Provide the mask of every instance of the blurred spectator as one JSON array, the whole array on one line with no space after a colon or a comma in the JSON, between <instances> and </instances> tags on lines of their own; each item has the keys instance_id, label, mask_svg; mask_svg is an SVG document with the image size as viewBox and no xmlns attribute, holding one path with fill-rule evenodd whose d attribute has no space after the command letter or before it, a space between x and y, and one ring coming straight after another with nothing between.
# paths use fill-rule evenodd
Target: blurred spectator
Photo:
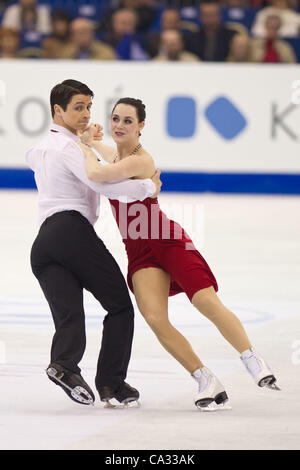
<instances>
[{"instance_id":1,"label":"blurred spectator","mask_svg":"<svg viewBox=\"0 0 300 470\"><path fill-rule=\"evenodd\" d=\"M3 58L16 58L18 57L19 45L20 44L19 33L15 30L11 28L6 28L2 27L4 28L0 28L0 57Z\"/></svg>"},{"instance_id":2,"label":"blurred spectator","mask_svg":"<svg viewBox=\"0 0 300 470\"><path fill-rule=\"evenodd\" d=\"M265 27L266 23L266 18L271 15L275 15L280 17L281 21L281 26L278 34L280 38L281 37L296 37L300 35L300 14L290 8L290 0L271 0L272 5L264 8L257 13L252 29L253 36L262 38L265 37L266 31Z\"/></svg>"},{"instance_id":3,"label":"blurred spectator","mask_svg":"<svg viewBox=\"0 0 300 470\"><path fill-rule=\"evenodd\" d=\"M71 43L62 50L60 57L64 59L81 59L104 60L111 60L115 59L115 52L111 47L104 43L95 39L95 34L93 22L91 20L84 18L76 18L71 23Z\"/></svg>"},{"instance_id":4,"label":"blurred spectator","mask_svg":"<svg viewBox=\"0 0 300 470\"><path fill-rule=\"evenodd\" d=\"M214 0L210 2L203 2L200 7L200 19L202 27L199 32L191 33L187 36L187 40L186 45L187 49L194 53L204 61L225 61L229 53L229 49L231 41L236 32L236 31L226 28L221 23L221 16L220 5Z\"/></svg>"},{"instance_id":5,"label":"blurred spectator","mask_svg":"<svg viewBox=\"0 0 300 470\"><path fill-rule=\"evenodd\" d=\"M61 41L58 39L52 36L45 38L42 42L42 58L49 59L60 59L62 55L61 50L62 52L61 45Z\"/></svg>"},{"instance_id":6,"label":"blurred spectator","mask_svg":"<svg viewBox=\"0 0 300 470\"><path fill-rule=\"evenodd\" d=\"M230 46L229 54L226 62L233 62L237 63L246 62L252 62L252 40L249 36L240 34L236 34L232 39Z\"/></svg>"},{"instance_id":7,"label":"blurred spectator","mask_svg":"<svg viewBox=\"0 0 300 470\"><path fill-rule=\"evenodd\" d=\"M279 39L279 33L281 25L281 18L275 15L271 15L265 19L265 38L261 38L253 39L253 59L255 62L276 63L296 63L297 61L295 54L290 44L283 40Z\"/></svg>"},{"instance_id":8,"label":"blurred spectator","mask_svg":"<svg viewBox=\"0 0 300 470\"><path fill-rule=\"evenodd\" d=\"M19 0L18 4L11 5L5 10L2 22L2 26L12 28L19 31L34 31L38 33L48 35L51 31L51 20L49 8L45 5L37 5L37 0Z\"/></svg>"},{"instance_id":9,"label":"blurred spectator","mask_svg":"<svg viewBox=\"0 0 300 470\"><path fill-rule=\"evenodd\" d=\"M71 20L70 16L64 11L62 10L54 10L51 15L52 21L52 31L51 38L54 38L58 40L61 44L62 45L70 41L70 26Z\"/></svg>"},{"instance_id":10,"label":"blurred spectator","mask_svg":"<svg viewBox=\"0 0 300 470\"><path fill-rule=\"evenodd\" d=\"M128 9L120 9L115 12L112 16L111 25L111 32L106 36L107 40L112 46L116 47L126 34L134 34L136 31L137 20L137 16L134 10Z\"/></svg>"},{"instance_id":11,"label":"blurred spectator","mask_svg":"<svg viewBox=\"0 0 300 470\"><path fill-rule=\"evenodd\" d=\"M136 32L137 16L134 10L126 9L121 9L114 12L111 19L111 30L103 36L104 40L113 47L115 48L118 58L125 60L145 60L149 58L142 46L142 36Z\"/></svg>"},{"instance_id":12,"label":"blurred spectator","mask_svg":"<svg viewBox=\"0 0 300 470\"><path fill-rule=\"evenodd\" d=\"M196 24L189 21L182 21L180 15L179 11L175 8L167 8L161 13L160 20L160 30L150 32L147 36L145 44L145 48L150 57L154 57L159 54L160 40L160 36L161 32L168 30L177 30L183 34L191 31L195 31L200 30Z\"/></svg>"},{"instance_id":13,"label":"blurred spectator","mask_svg":"<svg viewBox=\"0 0 300 470\"><path fill-rule=\"evenodd\" d=\"M179 30L180 28L180 14L178 10L174 8L167 8L162 12L160 22L160 27L162 31L168 30L170 29L175 30Z\"/></svg>"},{"instance_id":14,"label":"blurred spectator","mask_svg":"<svg viewBox=\"0 0 300 470\"><path fill-rule=\"evenodd\" d=\"M122 0L118 2L118 5L111 8L111 6L100 21L98 29L101 31L109 31L112 26L112 17L115 12L121 9L127 9L134 10L137 16L136 31L141 32L147 31L153 22L156 16L156 11L154 7L155 0Z\"/></svg>"},{"instance_id":15,"label":"blurred spectator","mask_svg":"<svg viewBox=\"0 0 300 470\"><path fill-rule=\"evenodd\" d=\"M157 61L199 61L198 56L184 50L184 43L182 35L178 30L170 30L162 31L161 35L160 46L160 50L159 54L152 60Z\"/></svg>"}]
</instances>

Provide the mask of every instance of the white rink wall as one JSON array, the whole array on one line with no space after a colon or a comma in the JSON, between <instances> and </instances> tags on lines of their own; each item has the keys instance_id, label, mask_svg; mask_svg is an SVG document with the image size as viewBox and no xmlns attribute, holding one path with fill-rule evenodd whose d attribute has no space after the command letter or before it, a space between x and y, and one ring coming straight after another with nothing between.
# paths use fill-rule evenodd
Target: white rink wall
<instances>
[{"instance_id":1,"label":"white rink wall","mask_svg":"<svg viewBox=\"0 0 300 470\"><path fill-rule=\"evenodd\" d=\"M300 110L300 66L209 64L169 64L104 62L64 61L59 62L26 60L2 61L0 75L0 127L1 157L0 167L25 167L24 156L25 150L41 139L47 132L51 123L49 104L50 89L56 84L70 77L85 82L95 93L92 120L104 124L105 138L110 142L108 119L113 105L119 97L130 96L142 99L146 105L147 115L146 126L143 132L142 143L154 156L159 167L166 171L284 173L300 173L299 146L300 130L299 126Z\"/></svg>"}]
</instances>

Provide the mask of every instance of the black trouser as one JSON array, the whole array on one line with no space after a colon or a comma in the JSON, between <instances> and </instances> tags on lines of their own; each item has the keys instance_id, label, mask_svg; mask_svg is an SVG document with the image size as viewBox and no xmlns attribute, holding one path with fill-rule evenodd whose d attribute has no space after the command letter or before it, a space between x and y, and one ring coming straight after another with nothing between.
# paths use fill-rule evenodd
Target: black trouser
<instances>
[{"instance_id":1,"label":"black trouser","mask_svg":"<svg viewBox=\"0 0 300 470\"><path fill-rule=\"evenodd\" d=\"M116 387L125 379L131 352L133 333L134 312L126 283L118 265L103 243L98 237L92 226L85 217L76 211L63 211L55 214L44 221L31 249L31 261L32 271L38 280L51 309L56 331L53 339L51 351L51 362L56 362L76 373L80 373L79 363L82 358L86 346L85 325L83 302L83 288L91 292L107 312L103 324L102 342L97 366L96 383L97 388L104 385Z\"/></svg>"}]
</instances>

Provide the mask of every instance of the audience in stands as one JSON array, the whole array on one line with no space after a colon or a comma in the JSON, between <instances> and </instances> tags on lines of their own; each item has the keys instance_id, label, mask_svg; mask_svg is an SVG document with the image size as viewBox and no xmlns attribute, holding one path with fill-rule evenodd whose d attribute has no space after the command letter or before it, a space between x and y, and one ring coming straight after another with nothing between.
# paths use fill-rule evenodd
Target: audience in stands
<instances>
[{"instance_id":1,"label":"audience in stands","mask_svg":"<svg viewBox=\"0 0 300 470\"><path fill-rule=\"evenodd\" d=\"M155 57L159 54L159 50L161 39L160 37L163 32L169 30L176 30L184 35L188 32L194 32L199 30L199 26L197 24L190 21L183 21L180 16L178 9L174 8L167 8L161 13L160 20L160 27L158 31L153 31L148 33L146 37L145 46L146 50L150 57Z\"/></svg>"},{"instance_id":2,"label":"audience in stands","mask_svg":"<svg viewBox=\"0 0 300 470\"><path fill-rule=\"evenodd\" d=\"M2 26L25 32L26 31L33 31L45 35L50 34L51 30L51 21L50 10L47 5L37 5L37 0L19 0L18 3L8 6L4 13L2 21Z\"/></svg>"},{"instance_id":3,"label":"audience in stands","mask_svg":"<svg viewBox=\"0 0 300 470\"><path fill-rule=\"evenodd\" d=\"M138 33L136 29L138 18L136 12L131 9L124 8L114 12L111 19L111 30L104 34L103 37L104 41L114 48L118 59L125 60L146 60L149 58L144 49L142 43L142 36Z\"/></svg>"},{"instance_id":4,"label":"audience in stands","mask_svg":"<svg viewBox=\"0 0 300 470\"><path fill-rule=\"evenodd\" d=\"M98 29L101 31L109 31L112 26L111 22L113 14L117 11L121 9L127 9L134 10L136 14L137 19L136 24L136 31L140 32L144 32L148 30L151 26L156 16L155 4L155 0L120 0L118 4L111 7L104 13L103 18L100 19Z\"/></svg>"},{"instance_id":5,"label":"audience in stands","mask_svg":"<svg viewBox=\"0 0 300 470\"><path fill-rule=\"evenodd\" d=\"M244 62L253 62L252 55L252 39L248 35L240 34L236 34L232 39L229 50L229 54L227 58L227 62L243 63Z\"/></svg>"},{"instance_id":6,"label":"audience in stands","mask_svg":"<svg viewBox=\"0 0 300 470\"><path fill-rule=\"evenodd\" d=\"M184 49L184 43L182 35L178 30L169 29L161 33L160 41L159 54L152 60L157 61L184 61L195 62L199 61L198 56L189 52Z\"/></svg>"},{"instance_id":7,"label":"audience in stands","mask_svg":"<svg viewBox=\"0 0 300 470\"><path fill-rule=\"evenodd\" d=\"M275 15L280 17L281 21L280 29L278 33L280 37L296 37L300 35L300 14L295 11L291 8L291 4L290 0L271 0L271 6L267 6L257 13L254 23L252 27L252 32L253 36L258 37L265 37L266 29L266 18L271 15Z\"/></svg>"},{"instance_id":8,"label":"audience in stands","mask_svg":"<svg viewBox=\"0 0 300 470\"><path fill-rule=\"evenodd\" d=\"M17 31L11 28L2 27L1 29L0 27L0 58L10 59L19 57L18 56L18 55L20 40L19 35Z\"/></svg>"},{"instance_id":9,"label":"audience in stands","mask_svg":"<svg viewBox=\"0 0 300 470\"><path fill-rule=\"evenodd\" d=\"M86 18L76 18L71 23L71 43L64 47L61 53L60 57L64 59L79 59L102 60L111 60L115 59L115 53L113 48L95 38L95 34L94 25L92 21Z\"/></svg>"},{"instance_id":10,"label":"audience in stands","mask_svg":"<svg viewBox=\"0 0 300 470\"><path fill-rule=\"evenodd\" d=\"M49 0L40 3L36 0L15 0L14 4L9 0L0 0L1 36L1 57L63 59L128 60L181 61L197 61L275 63L294 63L300 60L300 0L175 0L105 0L101 0L101 6L97 2Z\"/></svg>"},{"instance_id":11,"label":"audience in stands","mask_svg":"<svg viewBox=\"0 0 300 470\"><path fill-rule=\"evenodd\" d=\"M215 1L210 2L203 2L200 7L200 16L201 28L199 32L191 33L187 35L187 39L186 46L189 51L195 53L202 61L225 61L228 55L231 41L236 31L224 27L221 22L221 12L220 5Z\"/></svg>"},{"instance_id":12,"label":"audience in stands","mask_svg":"<svg viewBox=\"0 0 300 470\"><path fill-rule=\"evenodd\" d=\"M42 40L41 44L42 58L51 59L57 59L61 58L62 52L64 48L71 44L70 29L71 18L65 11L61 10L54 10L51 15L52 21L52 34Z\"/></svg>"},{"instance_id":13,"label":"audience in stands","mask_svg":"<svg viewBox=\"0 0 300 470\"><path fill-rule=\"evenodd\" d=\"M42 40L41 49L42 52L41 57L45 59L60 59L62 56L62 48L61 43L57 38L50 36L51 37L47 37Z\"/></svg>"},{"instance_id":14,"label":"audience in stands","mask_svg":"<svg viewBox=\"0 0 300 470\"><path fill-rule=\"evenodd\" d=\"M54 10L51 15L52 21L52 34L49 36L58 40L61 44L61 46L65 46L70 40L70 29L71 17L67 13L62 10Z\"/></svg>"},{"instance_id":15,"label":"audience in stands","mask_svg":"<svg viewBox=\"0 0 300 470\"><path fill-rule=\"evenodd\" d=\"M265 19L265 33L264 38L253 39L253 59L255 62L276 63L293 63L297 62L295 54L289 43L280 39L279 33L281 26L281 18L275 15L271 15Z\"/></svg>"}]
</instances>

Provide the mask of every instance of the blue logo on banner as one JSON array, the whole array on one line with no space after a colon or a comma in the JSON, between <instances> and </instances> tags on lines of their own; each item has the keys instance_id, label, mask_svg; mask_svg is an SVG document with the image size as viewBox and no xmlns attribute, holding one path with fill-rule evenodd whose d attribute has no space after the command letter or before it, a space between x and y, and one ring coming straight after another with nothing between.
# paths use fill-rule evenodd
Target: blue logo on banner
<instances>
[{"instance_id":1,"label":"blue logo on banner","mask_svg":"<svg viewBox=\"0 0 300 470\"><path fill-rule=\"evenodd\" d=\"M221 136L228 140L234 139L246 126L247 122L243 115L240 112L227 98L223 97L219 97L208 106L205 111L205 115L207 119L210 123Z\"/></svg>"},{"instance_id":2,"label":"blue logo on banner","mask_svg":"<svg viewBox=\"0 0 300 470\"><path fill-rule=\"evenodd\" d=\"M167 110L167 129L168 133L171 137L180 138L188 138L193 136L195 132L196 120L196 103L194 99L189 97L176 97L170 99L168 103Z\"/></svg>"},{"instance_id":3,"label":"blue logo on banner","mask_svg":"<svg viewBox=\"0 0 300 470\"><path fill-rule=\"evenodd\" d=\"M216 99L205 108L205 117L215 130L226 140L232 140L245 129L247 122L244 116L234 104L227 98L221 96ZM167 131L170 136L174 138L190 138L195 134L197 117L196 112L197 103L194 99L186 96L177 96L169 99L167 107Z\"/></svg>"}]
</instances>

